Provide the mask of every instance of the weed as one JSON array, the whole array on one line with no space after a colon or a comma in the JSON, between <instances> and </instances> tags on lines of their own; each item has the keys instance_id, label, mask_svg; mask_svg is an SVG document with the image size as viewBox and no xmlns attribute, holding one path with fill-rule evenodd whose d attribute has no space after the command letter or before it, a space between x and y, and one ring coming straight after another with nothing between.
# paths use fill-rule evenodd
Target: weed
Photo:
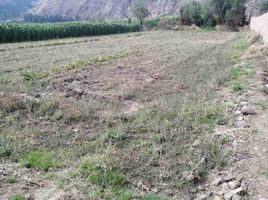
<instances>
[{"instance_id":1,"label":"weed","mask_svg":"<svg viewBox=\"0 0 268 200\"><path fill-rule=\"evenodd\" d=\"M267 178L268 178L268 171L267 169L264 173L263 171L263 175Z\"/></svg>"},{"instance_id":2,"label":"weed","mask_svg":"<svg viewBox=\"0 0 268 200\"><path fill-rule=\"evenodd\" d=\"M33 151L27 154L22 158L22 162L25 167L30 168L35 168L43 170L47 172L49 169L56 166L56 161L51 153L43 151Z\"/></svg>"},{"instance_id":3,"label":"weed","mask_svg":"<svg viewBox=\"0 0 268 200\"><path fill-rule=\"evenodd\" d=\"M267 107L263 102L259 101L255 102L255 106L256 104L260 109L265 110L267 109Z\"/></svg>"},{"instance_id":4,"label":"weed","mask_svg":"<svg viewBox=\"0 0 268 200\"><path fill-rule=\"evenodd\" d=\"M250 47L250 43L245 39L241 39L237 41L236 41L235 45L234 43L235 48L241 51L244 51Z\"/></svg>"},{"instance_id":5,"label":"weed","mask_svg":"<svg viewBox=\"0 0 268 200\"><path fill-rule=\"evenodd\" d=\"M245 90L246 87L245 84L244 84L239 81L234 81L232 84L232 90L236 92L243 92L241 91Z\"/></svg>"},{"instance_id":6,"label":"weed","mask_svg":"<svg viewBox=\"0 0 268 200\"><path fill-rule=\"evenodd\" d=\"M216 143L209 143L208 147L207 156L208 160L210 160L210 163L207 163L207 164L209 167L210 168L220 167L221 168L225 167L227 165L228 155L223 153L220 147L221 147L221 145Z\"/></svg>"},{"instance_id":7,"label":"weed","mask_svg":"<svg viewBox=\"0 0 268 200\"><path fill-rule=\"evenodd\" d=\"M53 68L52 66L50 70L52 74L58 74L62 72L62 68L58 66L53 66Z\"/></svg>"},{"instance_id":8,"label":"weed","mask_svg":"<svg viewBox=\"0 0 268 200\"><path fill-rule=\"evenodd\" d=\"M7 178L7 182L11 184L17 183L18 181L18 177L16 176L10 176Z\"/></svg>"},{"instance_id":9,"label":"weed","mask_svg":"<svg viewBox=\"0 0 268 200\"><path fill-rule=\"evenodd\" d=\"M222 107L215 105L211 104L210 106L206 106L205 109L204 114L201 119L202 123L203 123L210 127L213 127L215 124L224 125L228 123L228 119L224 113Z\"/></svg>"},{"instance_id":10,"label":"weed","mask_svg":"<svg viewBox=\"0 0 268 200\"><path fill-rule=\"evenodd\" d=\"M48 75L48 73L46 72L39 72L31 70L26 71L22 72L21 71L21 75L25 81L34 81L42 79L47 77Z\"/></svg>"},{"instance_id":11,"label":"weed","mask_svg":"<svg viewBox=\"0 0 268 200\"><path fill-rule=\"evenodd\" d=\"M107 162L105 157L101 156L97 157L95 157L89 158L83 161L80 165L80 171L81 175L85 177L92 183L97 185L101 187L109 186L114 187L122 186L125 182L124 177L121 172L117 170L112 168L111 166L107 166Z\"/></svg>"},{"instance_id":12,"label":"weed","mask_svg":"<svg viewBox=\"0 0 268 200\"><path fill-rule=\"evenodd\" d=\"M1 110L0 112L7 113L11 113L17 111L17 110L26 109L26 107L22 100L20 98L11 96L6 96L8 97L4 97L0 99L0 106Z\"/></svg>"},{"instance_id":13,"label":"weed","mask_svg":"<svg viewBox=\"0 0 268 200\"><path fill-rule=\"evenodd\" d=\"M38 110L38 114L42 116L48 115L46 116L51 116L57 111L58 107L59 106L57 101L53 100L55 101L51 100L47 99L48 100L43 100L40 104Z\"/></svg>"},{"instance_id":14,"label":"weed","mask_svg":"<svg viewBox=\"0 0 268 200\"><path fill-rule=\"evenodd\" d=\"M13 151L13 149L11 145L11 142L7 139L3 137L0 137L0 158L3 157L10 157Z\"/></svg>"},{"instance_id":15,"label":"weed","mask_svg":"<svg viewBox=\"0 0 268 200\"><path fill-rule=\"evenodd\" d=\"M241 66L239 67L233 67L230 71L230 76L231 80L233 80L243 78L247 78L252 76L252 74L253 76L255 72L253 68L251 67L245 67Z\"/></svg>"},{"instance_id":16,"label":"weed","mask_svg":"<svg viewBox=\"0 0 268 200\"><path fill-rule=\"evenodd\" d=\"M23 195L19 194L15 194L15 195L9 198L9 200L26 200L26 199Z\"/></svg>"}]
</instances>

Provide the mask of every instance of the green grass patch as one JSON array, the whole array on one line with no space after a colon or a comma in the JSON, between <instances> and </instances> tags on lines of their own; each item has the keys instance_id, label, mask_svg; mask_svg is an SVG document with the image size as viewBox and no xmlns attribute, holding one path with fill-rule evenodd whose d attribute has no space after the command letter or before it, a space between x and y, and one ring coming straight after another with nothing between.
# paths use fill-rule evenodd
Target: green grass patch
<instances>
[{"instance_id":1,"label":"green grass patch","mask_svg":"<svg viewBox=\"0 0 268 200\"><path fill-rule=\"evenodd\" d=\"M242 81L236 81L238 80L234 81L233 81L231 85L232 90L236 92L241 92L243 91L247 88L246 84L241 82Z\"/></svg>"},{"instance_id":2,"label":"green grass patch","mask_svg":"<svg viewBox=\"0 0 268 200\"><path fill-rule=\"evenodd\" d=\"M8 140L8 139L4 137L0 137L0 158L3 157L10 157L13 151L13 150L10 140Z\"/></svg>"},{"instance_id":3,"label":"green grass patch","mask_svg":"<svg viewBox=\"0 0 268 200\"><path fill-rule=\"evenodd\" d=\"M217 105L213 104L210 105L205 107L203 112L203 116L201 118L201 122L206 125L212 128L217 124L222 125L224 125L228 123L228 119L222 107L222 106Z\"/></svg>"},{"instance_id":4,"label":"green grass patch","mask_svg":"<svg viewBox=\"0 0 268 200\"><path fill-rule=\"evenodd\" d=\"M7 182L11 184L17 183L18 181L18 177L16 176L11 176L7 177Z\"/></svg>"},{"instance_id":5,"label":"green grass patch","mask_svg":"<svg viewBox=\"0 0 268 200\"><path fill-rule=\"evenodd\" d=\"M42 79L47 77L48 75L49 74L45 72L41 72L30 70L22 72L21 71L21 76L22 76L24 81L34 81Z\"/></svg>"},{"instance_id":6,"label":"green grass patch","mask_svg":"<svg viewBox=\"0 0 268 200\"><path fill-rule=\"evenodd\" d=\"M26 200L26 197L22 196L24 195L19 194L15 194L15 195L9 198L9 200Z\"/></svg>"},{"instance_id":7,"label":"green grass patch","mask_svg":"<svg viewBox=\"0 0 268 200\"><path fill-rule=\"evenodd\" d=\"M245 38L241 39L235 42L234 47L239 50L243 52L244 51L250 47L250 43L245 39L243 39Z\"/></svg>"},{"instance_id":8,"label":"green grass patch","mask_svg":"<svg viewBox=\"0 0 268 200\"><path fill-rule=\"evenodd\" d=\"M248 78L255 74L255 70L251 67L245 66L246 67L240 66L236 67L231 68L230 72L230 76L231 80L233 80L243 78Z\"/></svg>"},{"instance_id":9,"label":"green grass patch","mask_svg":"<svg viewBox=\"0 0 268 200\"><path fill-rule=\"evenodd\" d=\"M109 166L109 164L104 156L99 156L95 157L92 157L82 161L80 165L79 170L82 176L87 178L90 182L96 185L101 187L105 187L109 186L112 187L116 187L123 186L125 182L124 176L123 175L119 170L115 169L111 166Z\"/></svg>"},{"instance_id":10,"label":"green grass patch","mask_svg":"<svg viewBox=\"0 0 268 200\"><path fill-rule=\"evenodd\" d=\"M263 171L263 175L268 179L268 168L264 173Z\"/></svg>"},{"instance_id":11,"label":"green grass patch","mask_svg":"<svg viewBox=\"0 0 268 200\"><path fill-rule=\"evenodd\" d=\"M22 162L25 167L30 168L34 168L42 170L47 172L49 169L57 166L57 163L55 159L53 154L49 152L43 151L33 151L27 154L22 158Z\"/></svg>"}]
</instances>

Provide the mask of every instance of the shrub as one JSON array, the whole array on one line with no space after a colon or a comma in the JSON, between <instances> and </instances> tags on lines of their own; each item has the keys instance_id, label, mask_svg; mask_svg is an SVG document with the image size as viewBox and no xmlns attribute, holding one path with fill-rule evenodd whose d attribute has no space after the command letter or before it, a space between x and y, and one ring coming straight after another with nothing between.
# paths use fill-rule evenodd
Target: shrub
<instances>
[{"instance_id":1,"label":"shrub","mask_svg":"<svg viewBox=\"0 0 268 200\"><path fill-rule=\"evenodd\" d=\"M202 4L198 1L197 1L194 0L187 3L182 6L180 11L181 13L181 20L182 24L187 25L196 24L194 25L201 26L214 26L216 25L216 21L213 15L211 8L208 3L204 3Z\"/></svg>"},{"instance_id":2,"label":"shrub","mask_svg":"<svg viewBox=\"0 0 268 200\"><path fill-rule=\"evenodd\" d=\"M216 18L217 22L217 24L226 24L232 27L234 27L240 25L244 25L245 21L245 5L246 1L244 0L212 0L211 3L215 18Z\"/></svg>"},{"instance_id":3,"label":"shrub","mask_svg":"<svg viewBox=\"0 0 268 200\"><path fill-rule=\"evenodd\" d=\"M234 27L245 24L245 0L214 0L201 2L194 0L186 3L182 6L180 11L182 24L188 25L195 24L198 26L214 26L217 24L226 24L231 27Z\"/></svg>"},{"instance_id":4,"label":"shrub","mask_svg":"<svg viewBox=\"0 0 268 200\"><path fill-rule=\"evenodd\" d=\"M227 9L225 16L225 22L228 26L233 27L234 27L246 24L245 23L245 9L246 11L245 5L246 1L244 0L230 0L229 3L228 7L230 7L231 8Z\"/></svg>"},{"instance_id":5,"label":"shrub","mask_svg":"<svg viewBox=\"0 0 268 200\"><path fill-rule=\"evenodd\" d=\"M187 3L182 6L180 11L181 15L181 18L182 24L188 25L195 24L198 26L199 26L203 25L202 18L202 7L200 2L195 0Z\"/></svg>"}]
</instances>

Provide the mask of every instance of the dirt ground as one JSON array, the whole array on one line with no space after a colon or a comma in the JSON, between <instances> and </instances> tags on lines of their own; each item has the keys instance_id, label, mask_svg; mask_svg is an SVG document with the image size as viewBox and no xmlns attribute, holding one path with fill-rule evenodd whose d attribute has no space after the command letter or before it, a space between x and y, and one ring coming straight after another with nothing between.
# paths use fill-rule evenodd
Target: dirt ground
<instances>
[{"instance_id":1,"label":"dirt ground","mask_svg":"<svg viewBox=\"0 0 268 200\"><path fill-rule=\"evenodd\" d=\"M154 31L88 38L80 38L30 43L0 44L0 86L1 126L0 155L6 155L1 157L0 174L0 199L9 199L16 194L20 194L29 199L111 199L128 200L133 199L150 200L183 199L211 199L222 198L232 190L222 191L220 184L215 187L212 183L219 173L234 176L242 176L244 187L235 198L256 199L266 198L265 188L268 180L265 176L267 163L266 138L267 125L266 121L267 115L263 108L267 106L267 98L260 88L266 85L263 81L266 76L261 68L256 69L256 75L249 80L244 89L231 89L230 69L241 62L240 57L250 44L244 39L244 33L196 30L197 31ZM240 103L245 101L256 106L257 115L241 116L251 127L233 128L234 112L241 109ZM30 157L31 153L40 152L44 153L44 160ZM49 164L47 171L43 169L43 164ZM55 158L57 165L50 164Z\"/></svg>"}]
</instances>

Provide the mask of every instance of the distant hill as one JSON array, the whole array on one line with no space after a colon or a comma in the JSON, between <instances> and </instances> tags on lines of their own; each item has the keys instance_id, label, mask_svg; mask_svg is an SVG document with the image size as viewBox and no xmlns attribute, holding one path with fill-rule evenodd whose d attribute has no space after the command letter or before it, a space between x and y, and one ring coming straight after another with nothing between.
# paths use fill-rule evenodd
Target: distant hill
<instances>
[{"instance_id":1,"label":"distant hill","mask_svg":"<svg viewBox=\"0 0 268 200\"><path fill-rule=\"evenodd\" d=\"M13 19L21 16L26 12L43 17L49 20L54 19L54 15L62 20L65 18L68 19L80 19L84 20L93 19L114 19L125 18L131 16L131 7L134 0L0 0L0 20ZM150 13L154 16L161 16L178 14L181 5L184 0L146 0ZM248 17L249 16L258 14L258 6L262 0L249 0L247 8Z\"/></svg>"},{"instance_id":2,"label":"distant hill","mask_svg":"<svg viewBox=\"0 0 268 200\"><path fill-rule=\"evenodd\" d=\"M0 20L15 19L22 16L25 12L29 11L34 5L35 7L35 2L37 2L37 0L0 0Z\"/></svg>"},{"instance_id":3,"label":"distant hill","mask_svg":"<svg viewBox=\"0 0 268 200\"><path fill-rule=\"evenodd\" d=\"M78 18L83 19L117 19L126 17L131 16L131 7L134 0L75 0L77 1L71 0L41 0L39 6L37 6L33 12L39 15L58 15L66 17ZM165 15L178 14L179 10L182 0L147 0L148 6L151 14L155 16Z\"/></svg>"}]
</instances>

